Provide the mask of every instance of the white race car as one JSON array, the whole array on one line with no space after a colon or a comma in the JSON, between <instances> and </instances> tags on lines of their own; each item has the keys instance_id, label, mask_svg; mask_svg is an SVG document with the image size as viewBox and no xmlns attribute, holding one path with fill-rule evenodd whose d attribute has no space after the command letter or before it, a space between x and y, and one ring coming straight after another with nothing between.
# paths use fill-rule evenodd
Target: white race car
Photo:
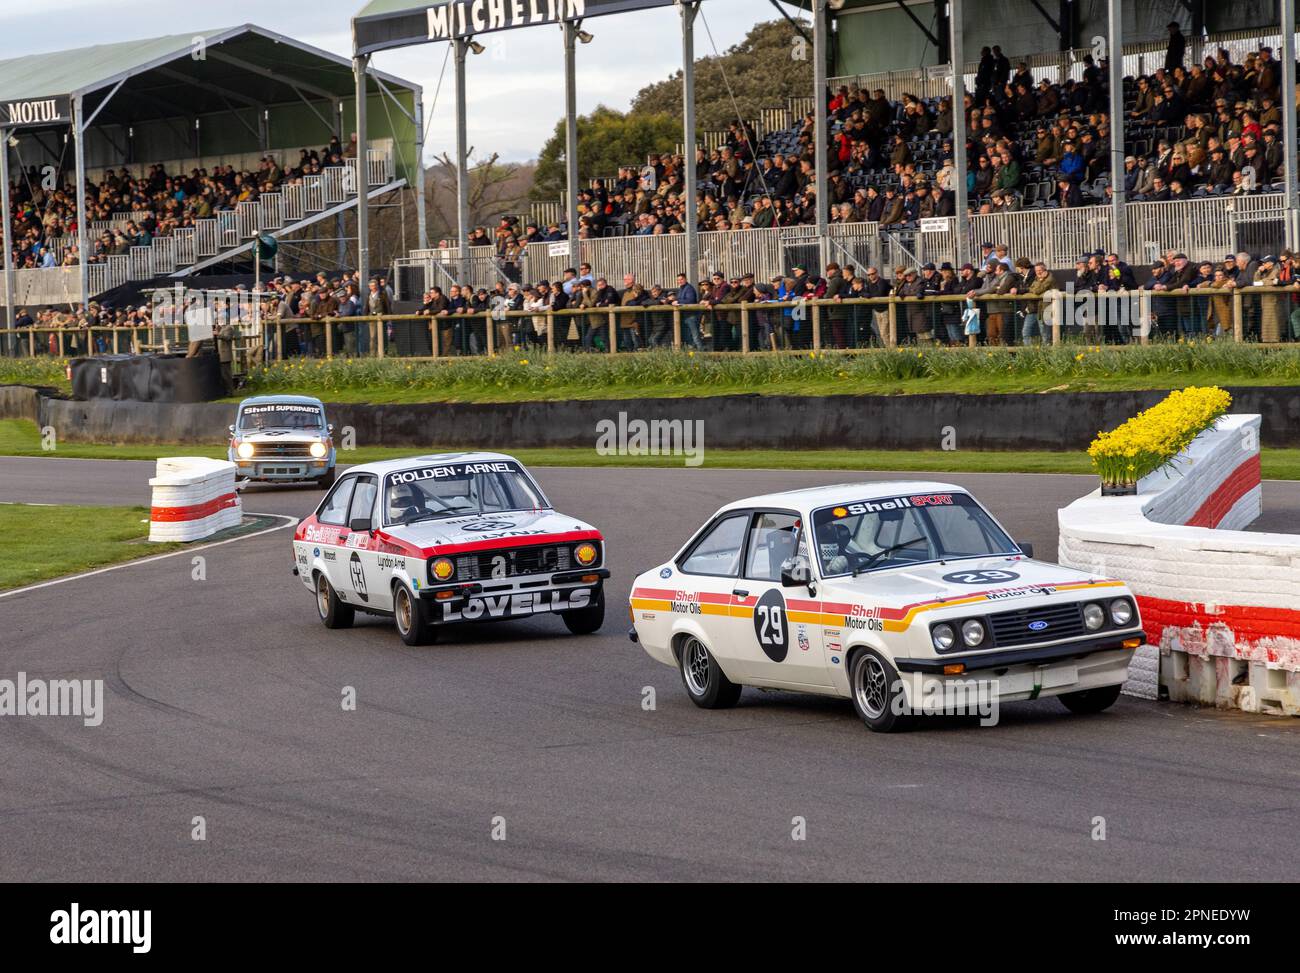
<instances>
[{"instance_id":1,"label":"white race car","mask_svg":"<svg viewBox=\"0 0 1300 973\"><path fill-rule=\"evenodd\" d=\"M430 455L351 467L341 476L313 514L299 523L294 536L294 572L315 595L320 619L329 629L351 626L356 611L392 616L403 641L413 646L433 641L436 627L450 623L491 621L556 612L575 635L594 632L602 625L604 613L603 582L607 577L603 537L596 528L554 510L537 483L519 462L505 454L478 452Z\"/></svg>"},{"instance_id":2,"label":"white race car","mask_svg":"<svg viewBox=\"0 0 1300 973\"><path fill-rule=\"evenodd\" d=\"M327 423L324 404L317 398L294 395L267 395L247 398L240 403L235 422L229 428L228 459L235 464L240 478L252 481L281 482L313 481L326 490L335 482L336 453L332 439L333 426Z\"/></svg>"},{"instance_id":3,"label":"white race car","mask_svg":"<svg viewBox=\"0 0 1300 973\"><path fill-rule=\"evenodd\" d=\"M720 708L736 704L743 685L851 698L858 714L873 731L893 731L915 714L951 712L944 702L1031 700L1053 695L1077 713L1102 711L1117 699L1133 651L1145 641L1134 597L1124 583L1033 560L1031 548L1015 542L979 503L960 487L934 482L874 482L793 491L739 500L720 509L671 560L636 577L631 595L632 637L657 661L678 668L689 696L699 707Z\"/></svg>"}]
</instances>

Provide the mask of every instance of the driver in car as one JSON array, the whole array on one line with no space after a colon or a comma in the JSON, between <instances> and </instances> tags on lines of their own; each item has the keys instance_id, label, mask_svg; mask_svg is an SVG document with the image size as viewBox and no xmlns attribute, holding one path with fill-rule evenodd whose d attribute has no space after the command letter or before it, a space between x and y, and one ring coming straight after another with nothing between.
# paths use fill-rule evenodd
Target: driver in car
<instances>
[{"instance_id":1,"label":"driver in car","mask_svg":"<svg viewBox=\"0 0 1300 973\"><path fill-rule=\"evenodd\" d=\"M388 513L390 522L399 523L411 517L417 516L426 510L422 493L410 484L394 484L389 491L389 509Z\"/></svg>"},{"instance_id":2,"label":"driver in car","mask_svg":"<svg viewBox=\"0 0 1300 973\"><path fill-rule=\"evenodd\" d=\"M839 523L831 523L823 526L819 543L828 574L838 574L847 573L857 556L848 550L852 534L846 525Z\"/></svg>"}]
</instances>

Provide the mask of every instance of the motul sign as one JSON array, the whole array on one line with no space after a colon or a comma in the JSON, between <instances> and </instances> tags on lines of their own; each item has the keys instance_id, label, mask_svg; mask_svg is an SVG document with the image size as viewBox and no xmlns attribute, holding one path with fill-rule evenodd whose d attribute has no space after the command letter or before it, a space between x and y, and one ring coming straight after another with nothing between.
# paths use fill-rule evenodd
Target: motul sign
<instances>
[{"instance_id":1,"label":"motul sign","mask_svg":"<svg viewBox=\"0 0 1300 973\"><path fill-rule=\"evenodd\" d=\"M66 97L20 100L0 100L0 126L8 127L66 123L71 122L71 112L70 99Z\"/></svg>"}]
</instances>

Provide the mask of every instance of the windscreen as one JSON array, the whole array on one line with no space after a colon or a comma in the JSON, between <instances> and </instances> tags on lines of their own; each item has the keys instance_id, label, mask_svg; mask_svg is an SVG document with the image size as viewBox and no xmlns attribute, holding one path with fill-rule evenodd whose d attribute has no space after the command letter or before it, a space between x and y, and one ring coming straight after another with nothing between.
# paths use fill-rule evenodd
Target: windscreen
<instances>
[{"instance_id":1,"label":"windscreen","mask_svg":"<svg viewBox=\"0 0 1300 973\"><path fill-rule=\"evenodd\" d=\"M294 429L315 430L323 428L324 422L322 411L319 406L307 404L274 403L265 405L247 406L240 413L237 429L244 432L255 432L270 429Z\"/></svg>"},{"instance_id":2,"label":"windscreen","mask_svg":"<svg viewBox=\"0 0 1300 973\"><path fill-rule=\"evenodd\" d=\"M385 522L391 525L445 517L549 508L549 504L537 486L518 464L506 461L457 463L411 469L388 474L385 478Z\"/></svg>"},{"instance_id":3,"label":"windscreen","mask_svg":"<svg viewBox=\"0 0 1300 973\"><path fill-rule=\"evenodd\" d=\"M945 494L888 496L817 509L812 516L818 557L823 577L949 559L1018 553L1018 547L971 496L959 493Z\"/></svg>"}]
</instances>

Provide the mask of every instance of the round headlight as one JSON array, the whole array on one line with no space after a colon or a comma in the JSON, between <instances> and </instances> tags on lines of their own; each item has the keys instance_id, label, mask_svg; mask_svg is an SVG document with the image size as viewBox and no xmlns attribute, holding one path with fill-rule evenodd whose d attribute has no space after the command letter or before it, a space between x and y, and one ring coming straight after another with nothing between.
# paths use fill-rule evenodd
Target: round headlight
<instances>
[{"instance_id":1,"label":"round headlight","mask_svg":"<svg viewBox=\"0 0 1300 973\"><path fill-rule=\"evenodd\" d=\"M941 651L945 651L951 648L955 642L956 638L956 634L951 625L945 624L940 624L935 626L932 632L932 640L935 647Z\"/></svg>"},{"instance_id":2,"label":"round headlight","mask_svg":"<svg viewBox=\"0 0 1300 973\"><path fill-rule=\"evenodd\" d=\"M240 442L237 448L237 453L240 458L247 459L252 458L254 454L254 447L252 443L248 442Z\"/></svg>"},{"instance_id":3,"label":"round headlight","mask_svg":"<svg viewBox=\"0 0 1300 973\"><path fill-rule=\"evenodd\" d=\"M975 646L984 641L985 635L985 630L983 624L977 620L972 619L964 622L962 626L962 637L967 646Z\"/></svg>"},{"instance_id":4,"label":"round headlight","mask_svg":"<svg viewBox=\"0 0 1300 973\"><path fill-rule=\"evenodd\" d=\"M584 566L590 566L596 562L598 555L598 551L595 545L589 542L580 544L574 549L574 556L579 565Z\"/></svg>"},{"instance_id":5,"label":"round headlight","mask_svg":"<svg viewBox=\"0 0 1300 973\"><path fill-rule=\"evenodd\" d=\"M448 558L443 557L435 560L432 564L432 572L435 579L439 581L447 581L454 575L455 569L453 561Z\"/></svg>"},{"instance_id":6,"label":"round headlight","mask_svg":"<svg viewBox=\"0 0 1300 973\"><path fill-rule=\"evenodd\" d=\"M328 450L324 442L317 441L310 444L310 456L317 458L321 458L327 455Z\"/></svg>"},{"instance_id":7,"label":"round headlight","mask_svg":"<svg viewBox=\"0 0 1300 973\"><path fill-rule=\"evenodd\" d=\"M1112 622L1117 626L1121 627L1126 626L1132 622L1134 615L1132 603L1127 599L1120 598L1115 600L1110 603L1110 614Z\"/></svg>"},{"instance_id":8,"label":"round headlight","mask_svg":"<svg viewBox=\"0 0 1300 973\"><path fill-rule=\"evenodd\" d=\"M1083 617L1085 625L1089 630L1096 630L1102 627L1105 621L1105 613L1100 605L1093 603L1089 603L1083 607Z\"/></svg>"}]
</instances>

